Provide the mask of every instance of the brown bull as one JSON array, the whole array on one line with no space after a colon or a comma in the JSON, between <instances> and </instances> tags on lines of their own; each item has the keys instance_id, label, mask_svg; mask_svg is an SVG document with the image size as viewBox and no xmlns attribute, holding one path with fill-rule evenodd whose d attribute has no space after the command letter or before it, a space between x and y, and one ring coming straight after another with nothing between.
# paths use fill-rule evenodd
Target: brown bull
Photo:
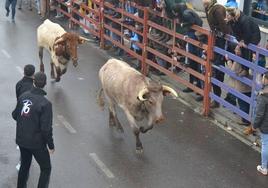
<instances>
[{"instance_id":1,"label":"brown bull","mask_svg":"<svg viewBox=\"0 0 268 188\"><path fill-rule=\"evenodd\" d=\"M73 61L73 65L76 66L78 65L77 61L78 61L77 51L78 45L84 43L87 39L76 34L67 32L58 24L54 23L49 20L45 20L44 23L39 26L37 30L37 38L39 50L40 66L40 70L44 72L43 55L43 49L46 48L50 52L51 58L51 77L57 81L61 81L60 80L61 75L65 73L67 69L68 62L71 60ZM56 77L55 75L56 72Z\"/></svg>"},{"instance_id":2,"label":"brown bull","mask_svg":"<svg viewBox=\"0 0 268 188\"><path fill-rule=\"evenodd\" d=\"M152 129L154 124L163 121L164 117L162 113L162 107L163 97L168 94L171 94L177 97L177 93L171 88L153 81L128 65L128 64L122 61L115 59L109 59L107 63L103 65L99 72L99 78L102 84L102 88L99 93L98 97L100 105L103 106L104 104L103 98L100 97L103 91L109 104L109 126L116 126L118 130L123 131L123 129L117 117L115 106L116 104L122 108L126 115L130 125L136 138L136 152L143 152L143 147L139 137L140 132L145 134L148 130ZM136 121L142 121L145 117L148 121L148 127L143 127L136 124Z\"/></svg>"}]
</instances>

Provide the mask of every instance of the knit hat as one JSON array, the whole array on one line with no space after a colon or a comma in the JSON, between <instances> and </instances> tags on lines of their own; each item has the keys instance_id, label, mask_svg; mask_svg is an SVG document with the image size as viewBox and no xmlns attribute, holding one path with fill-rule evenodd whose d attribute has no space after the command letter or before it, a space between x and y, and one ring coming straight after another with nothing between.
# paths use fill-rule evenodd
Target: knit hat
<instances>
[{"instance_id":1,"label":"knit hat","mask_svg":"<svg viewBox=\"0 0 268 188\"><path fill-rule=\"evenodd\" d=\"M45 73L41 72L37 72L34 76L34 83L36 87L40 88L44 88L44 87L46 84L46 78L47 80Z\"/></svg>"}]
</instances>

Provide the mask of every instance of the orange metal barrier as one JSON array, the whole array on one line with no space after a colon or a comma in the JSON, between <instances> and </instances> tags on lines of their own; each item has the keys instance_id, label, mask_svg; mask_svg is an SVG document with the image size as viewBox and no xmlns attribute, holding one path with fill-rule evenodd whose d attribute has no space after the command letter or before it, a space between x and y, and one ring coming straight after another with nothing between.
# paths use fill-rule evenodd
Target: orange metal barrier
<instances>
[{"instance_id":1,"label":"orange metal barrier","mask_svg":"<svg viewBox=\"0 0 268 188\"><path fill-rule=\"evenodd\" d=\"M99 9L101 2L96 0L92 0L92 7L88 7L85 3L80 1L81 0L72 0L67 3L62 0L56 0L59 4L64 6L67 7L68 11L66 11L60 8L60 6L57 7L57 11L59 11L69 18L70 24L69 22L69 27L71 28L76 24L87 30L93 35L99 38L100 38L101 34L101 30L100 26L101 20L101 13ZM74 17L74 13L75 14L83 18L83 22ZM82 14L80 11L80 8L84 10Z\"/></svg>"},{"instance_id":2,"label":"orange metal barrier","mask_svg":"<svg viewBox=\"0 0 268 188\"><path fill-rule=\"evenodd\" d=\"M193 26L192 29L201 33L207 37L208 43L206 44L201 43L200 41L194 40L175 31L177 30L178 24L175 20L171 20L167 18L162 18L164 21L172 23L173 29L169 29L150 20L148 22L148 27L150 27L159 30L163 33L167 34L173 39L172 45L168 45L164 44L157 40L149 36L149 40L153 40L155 42L164 46L174 53L179 54L185 57L189 58L193 60L197 63L202 65L205 69L205 73L203 74L196 71L188 67L183 66L179 61L172 56L171 57L160 52L154 49L147 45L145 50L164 60L169 63L172 67L176 67L186 72L203 81L205 87L200 88L179 76L172 71L166 69L152 61L148 59L146 59L145 63L150 65L164 73L173 79L179 82L190 89L204 97L203 104L203 114L208 116L210 103L209 97L209 93L211 89L210 79L211 75L211 67L210 62L212 58L212 54L213 36L209 31L203 28L197 26ZM180 49L176 44L177 39L186 42L195 46L207 52L207 59L203 59L200 57L195 55L188 52L184 49ZM160 17L159 13L154 11L150 11L150 15L151 14L156 17Z\"/></svg>"}]
</instances>

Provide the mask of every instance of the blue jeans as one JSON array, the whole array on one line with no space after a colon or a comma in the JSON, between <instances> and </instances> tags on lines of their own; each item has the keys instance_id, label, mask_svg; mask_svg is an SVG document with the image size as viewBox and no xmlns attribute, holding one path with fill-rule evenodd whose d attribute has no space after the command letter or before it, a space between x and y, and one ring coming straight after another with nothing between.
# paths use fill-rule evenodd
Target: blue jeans
<instances>
[{"instance_id":1,"label":"blue jeans","mask_svg":"<svg viewBox=\"0 0 268 188\"><path fill-rule=\"evenodd\" d=\"M6 0L5 7L7 12L10 12L10 9L9 8L11 4L12 14L12 18L13 20L15 16L16 8L17 0Z\"/></svg>"},{"instance_id":2,"label":"blue jeans","mask_svg":"<svg viewBox=\"0 0 268 188\"><path fill-rule=\"evenodd\" d=\"M265 134L261 133L261 139L262 145L261 158L262 168L263 168L267 169L268 167L268 134Z\"/></svg>"}]
</instances>

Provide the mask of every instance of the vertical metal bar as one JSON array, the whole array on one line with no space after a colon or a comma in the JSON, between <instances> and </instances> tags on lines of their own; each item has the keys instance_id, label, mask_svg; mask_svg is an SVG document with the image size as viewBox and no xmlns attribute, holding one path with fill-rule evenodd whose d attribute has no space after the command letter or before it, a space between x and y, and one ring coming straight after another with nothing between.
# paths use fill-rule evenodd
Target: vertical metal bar
<instances>
[{"instance_id":1,"label":"vertical metal bar","mask_svg":"<svg viewBox=\"0 0 268 188\"><path fill-rule=\"evenodd\" d=\"M251 88L251 99L250 104L249 115L252 121L253 116L252 118L253 113L251 112L253 112L253 108L255 108L255 99L257 95L256 84L257 86L257 76L258 72L254 67L253 72L253 84ZM256 52L256 57L255 64L256 62L256 65L259 60L259 52Z\"/></svg>"},{"instance_id":2,"label":"vertical metal bar","mask_svg":"<svg viewBox=\"0 0 268 188\"><path fill-rule=\"evenodd\" d=\"M99 11L100 9L99 16L99 32L100 40L99 38L100 42L100 48L103 49L104 49L104 31L105 33L104 29L105 31L104 24L104 0L100 0Z\"/></svg>"},{"instance_id":3,"label":"vertical metal bar","mask_svg":"<svg viewBox=\"0 0 268 188\"><path fill-rule=\"evenodd\" d=\"M203 111L203 115L207 116L209 115L210 105L210 99L209 95L211 90L211 85L212 69L211 62L213 59L214 53L213 48L214 50L215 37L212 32L208 35L208 46L206 62L205 69L205 77L204 86L204 90Z\"/></svg>"},{"instance_id":4,"label":"vertical metal bar","mask_svg":"<svg viewBox=\"0 0 268 188\"><path fill-rule=\"evenodd\" d=\"M145 64L147 57L147 50L148 40L147 36L148 30L148 9L146 6L144 9L144 17L143 34L143 43L142 56L142 60L141 65L142 69L141 70L142 74L147 75L149 71L149 66Z\"/></svg>"}]
</instances>

